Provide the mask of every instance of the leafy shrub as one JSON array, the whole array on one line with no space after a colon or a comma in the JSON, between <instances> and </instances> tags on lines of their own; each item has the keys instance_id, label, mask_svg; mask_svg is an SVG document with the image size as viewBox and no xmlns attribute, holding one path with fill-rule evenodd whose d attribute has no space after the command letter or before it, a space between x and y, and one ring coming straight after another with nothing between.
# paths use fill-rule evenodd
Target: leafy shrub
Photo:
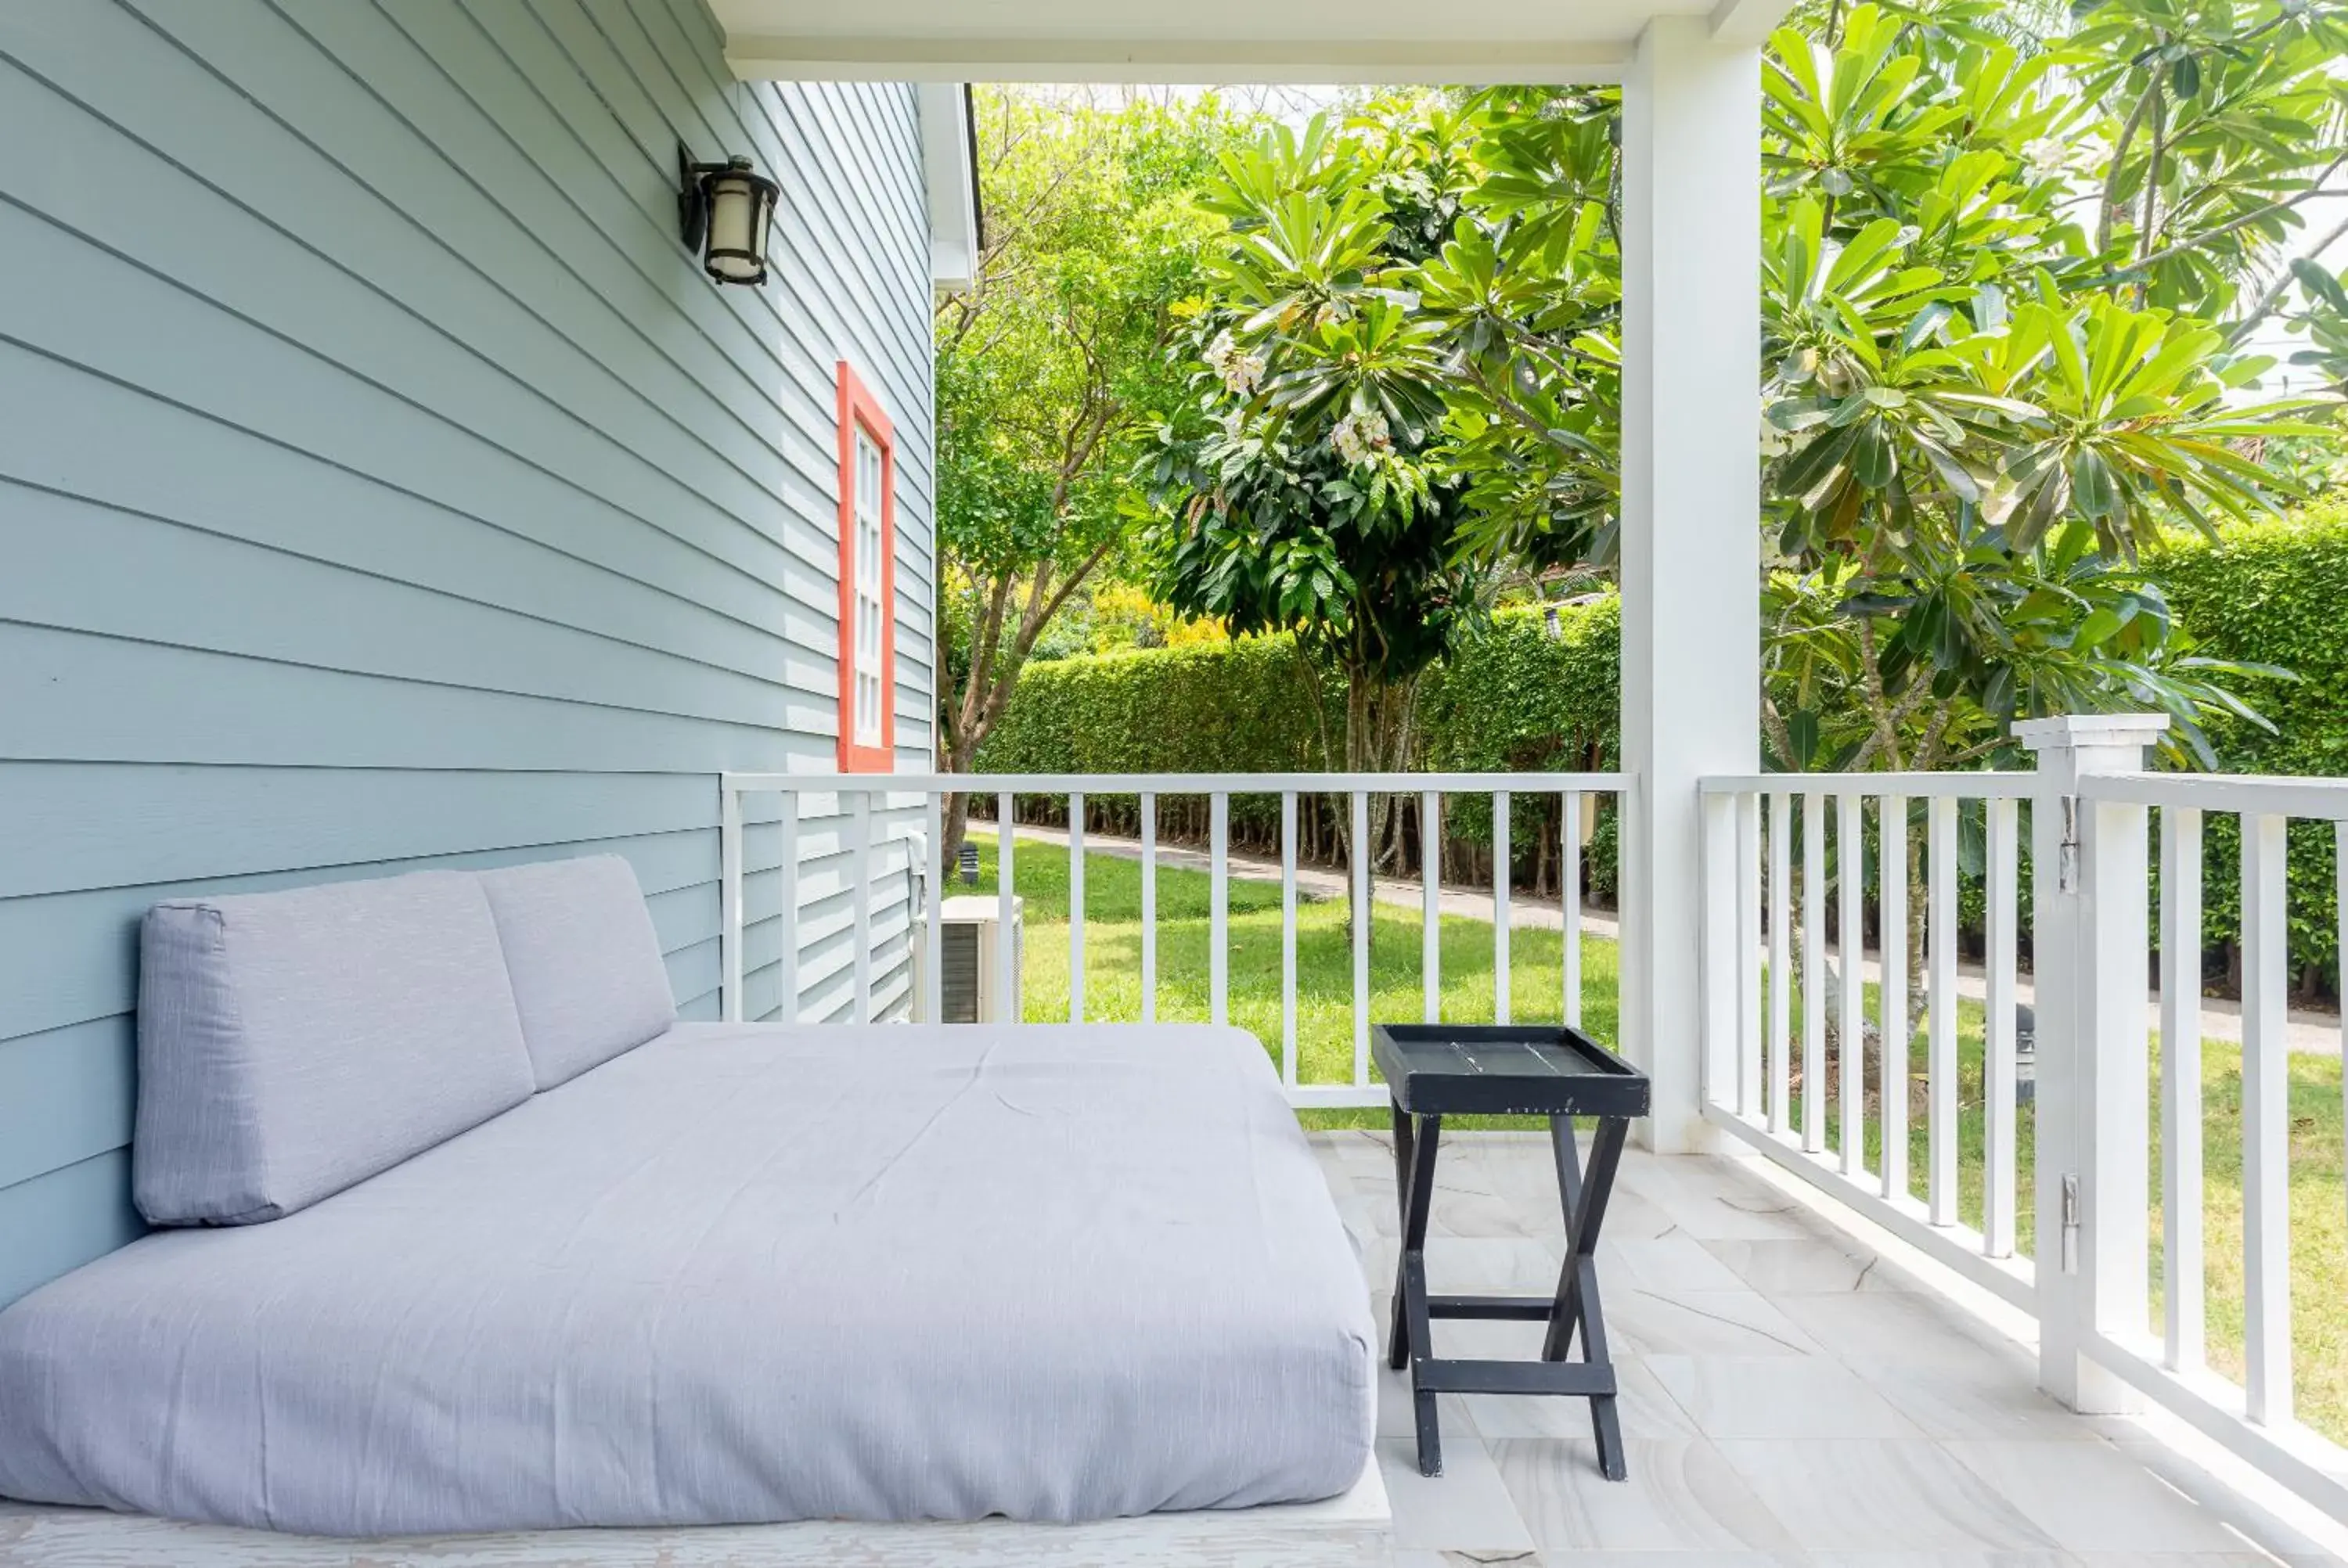
<instances>
[{"instance_id":1,"label":"leafy shrub","mask_svg":"<svg viewBox=\"0 0 2348 1568\"><path fill-rule=\"evenodd\" d=\"M979 770L996 773L1262 773L1320 771L1327 766L1323 736L1334 747L1343 734L1343 692L1319 677L1286 635L1064 659L1028 666L1021 673L1014 698L979 754ZM1275 845L1280 814L1276 797L1234 796L1230 810L1235 843ZM1114 831L1138 827L1138 802L1125 798L1089 804L1088 820ZM1200 833L1205 803L1187 798L1163 803L1161 819L1171 832ZM1324 802L1307 811L1306 831L1317 848L1324 844L1337 819ZM1022 802L1022 815L1060 820L1064 802Z\"/></svg>"},{"instance_id":2,"label":"leafy shrub","mask_svg":"<svg viewBox=\"0 0 2348 1568\"><path fill-rule=\"evenodd\" d=\"M982 771L1114 773L1297 772L1323 767L1322 733L1312 710L1318 691L1332 738L1342 733L1342 693L1326 692L1287 636L1061 659L1023 670L1014 697L979 756Z\"/></svg>"},{"instance_id":3,"label":"leafy shrub","mask_svg":"<svg viewBox=\"0 0 2348 1568\"><path fill-rule=\"evenodd\" d=\"M1337 674L1311 668L1289 637L1278 636L1173 649L1065 659L1030 666L979 761L983 772L1251 773L1323 770L1343 742L1344 689ZM1466 771L1570 771L1612 769L1616 758L1619 616L1612 598L1560 608L1560 634L1551 637L1540 610L1504 612L1421 687L1419 766ZM1540 879L1552 862L1561 802L1555 797L1518 796L1511 804L1511 855L1526 881ZM1278 805L1274 797L1233 796L1231 818L1236 843L1277 844ZM1491 842L1488 798L1459 795L1446 804L1447 838L1485 847ZM1603 898L1614 889L1613 816L1607 811L1584 855L1591 891ZM1345 807L1337 800L1306 802L1302 831L1311 853L1330 853ZM1091 807L1092 821L1118 829L1134 824L1133 802L1109 801ZM1194 802L1169 805L1168 822L1177 830L1197 815Z\"/></svg>"},{"instance_id":4,"label":"leafy shrub","mask_svg":"<svg viewBox=\"0 0 2348 1568\"><path fill-rule=\"evenodd\" d=\"M1421 699L1422 766L1442 771L1556 772L1606 771L1619 765L1620 600L1609 595L1554 608L1558 630L1549 630L1549 611L1538 607L1501 610L1429 677ZM1521 876L1533 877L1555 842L1563 802L1556 796L1519 795L1510 800L1510 856ZM1591 891L1610 900L1615 889L1615 815L1609 803L1584 853ZM1447 826L1452 835L1488 848L1492 841L1490 800L1483 796L1462 796L1447 803Z\"/></svg>"},{"instance_id":5,"label":"leafy shrub","mask_svg":"<svg viewBox=\"0 0 2348 1568\"><path fill-rule=\"evenodd\" d=\"M1313 679L1285 637L1061 661L1030 668L981 764L990 771L1242 772L1311 770L1328 765L1313 710ZM2217 541L2173 540L2147 562L2199 655L2288 670L2299 679L2260 681L2248 695L2276 727L2271 734L2242 723L2213 725L2211 738L2228 772L2348 777L2348 495L2281 520L2227 528ZM1560 607L1554 636L1541 610L1504 610L1425 681L1420 703L1419 766L1451 771L1601 771L1619 765L1620 619L1612 596ZM2333 835L2327 824L2294 823L2290 833L2289 921L2301 989L2339 989ZM2239 935L2239 825L2231 816L2206 819L2205 938L2222 959ZM1511 844L1521 878L1556 840L1558 800L1520 794L1512 801ZM1489 800L1458 795L1447 804L1447 834L1455 840L1490 845ZM1977 818L1970 812L1960 903L1968 937L1978 941L1982 916ZM1613 814L1607 813L1585 855L1593 892L1613 889ZM1276 804L1234 798L1234 831L1261 837L1276 827ZM1317 684L1328 736L1342 735L1343 687L1325 672Z\"/></svg>"},{"instance_id":6,"label":"leafy shrub","mask_svg":"<svg viewBox=\"0 0 2348 1568\"><path fill-rule=\"evenodd\" d=\"M2151 563L2179 620L2194 636L2200 655L2281 667L2299 679L2262 682L2251 700L2276 727L2271 734L2239 723L2211 732L2227 771L2288 775L2348 775L2348 494L2335 497L2286 518L2226 528L2216 543L2197 538L2175 543ZM2337 995L2338 937L2334 909L2333 831L2328 825L2300 821L2290 828L2288 916L2292 956L2303 990L2329 982ZM2212 944L2232 944L2240 931L2240 831L2237 818L2213 815L2205 819L2204 936Z\"/></svg>"}]
</instances>

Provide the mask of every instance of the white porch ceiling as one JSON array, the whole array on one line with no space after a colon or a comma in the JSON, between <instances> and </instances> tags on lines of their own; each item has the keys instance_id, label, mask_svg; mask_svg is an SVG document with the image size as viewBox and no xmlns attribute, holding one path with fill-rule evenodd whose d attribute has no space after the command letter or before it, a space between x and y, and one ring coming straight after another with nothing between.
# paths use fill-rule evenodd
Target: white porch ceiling
<instances>
[{"instance_id":1,"label":"white porch ceiling","mask_svg":"<svg viewBox=\"0 0 2348 1568\"><path fill-rule=\"evenodd\" d=\"M1790 0L707 0L727 36L727 58L737 77L747 78L1273 83L1606 81L1620 78L1648 21L1659 15L1699 16L1722 43L1756 44L1789 8Z\"/></svg>"}]
</instances>

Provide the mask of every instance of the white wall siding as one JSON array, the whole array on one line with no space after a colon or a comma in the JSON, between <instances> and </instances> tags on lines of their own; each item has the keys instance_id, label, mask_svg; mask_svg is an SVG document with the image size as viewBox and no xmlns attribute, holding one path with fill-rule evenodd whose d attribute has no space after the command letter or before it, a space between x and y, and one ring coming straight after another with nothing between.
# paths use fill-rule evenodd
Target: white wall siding
<instances>
[{"instance_id":1,"label":"white wall siding","mask_svg":"<svg viewBox=\"0 0 2348 1568\"><path fill-rule=\"evenodd\" d=\"M837 721L836 362L847 357L882 400L897 431L900 765L928 765L932 669L930 274L918 118L909 86L735 84L699 0L21 0L0 10L0 1303L136 1234L126 1200L137 917L158 898L443 866L486 866L610 848L629 856L645 886L685 1013L716 1016L718 771L832 767ZM677 142L705 158L747 151L783 186L771 280L763 291L713 286L675 235ZM845 1011L846 875L834 823L812 822L799 939L809 1014ZM784 931L772 825L752 835L753 959L771 979ZM883 907L885 996L901 989L905 910Z\"/></svg>"}]
</instances>

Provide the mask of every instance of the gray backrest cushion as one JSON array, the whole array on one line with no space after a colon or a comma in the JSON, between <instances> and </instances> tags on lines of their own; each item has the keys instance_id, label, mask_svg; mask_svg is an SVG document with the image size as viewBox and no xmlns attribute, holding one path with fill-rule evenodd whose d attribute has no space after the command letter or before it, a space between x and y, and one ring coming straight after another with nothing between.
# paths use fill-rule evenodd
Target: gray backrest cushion
<instances>
[{"instance_id":1,"label":"gray backrest cushion","mask_svg":"<svg viewBox=\"0 0 2348 1568\"><path fill-rule=\"evenodd\" d=\"M262 894L166 902L150 909L142 927L137 1115L133 1148L134 1199L154 1225L244 1224L276 1218L311 1204L529 1099L534 1082L487 896L472 874L431 872Z\"/></svg>"},{"instance_id":2,"label":"gray backrest cushion","mask_svg":"<svg viewBox=\"0 0 2348 1568\"><path fill-rule=\"evenodd\" d=\"M661 1034L675 1021L675 1007L657 936L631 865L619 856L604 855L519 866L484 873L480 877L495 917L538 1088L551 1089Z\"/></svg>"}]
</instances>

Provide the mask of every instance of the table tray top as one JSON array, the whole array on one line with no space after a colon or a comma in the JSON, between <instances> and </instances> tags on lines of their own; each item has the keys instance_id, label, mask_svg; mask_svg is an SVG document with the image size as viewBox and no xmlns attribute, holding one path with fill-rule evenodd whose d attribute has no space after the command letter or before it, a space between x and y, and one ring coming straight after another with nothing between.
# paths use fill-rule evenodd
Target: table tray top
<instances>
[{"instance_id":1,"label":"table tray top","mask_svg":"<svg viewBox=\"0 0 2348 1568\"><path fill-rule=\"evenodd\" d=\"M1648 1114L1651 1091L1648 1077L1576 1030L1545 1025L1377 1025L1373 1031L1374 1056L1397 1105L1414 1114L1515 1114L1630 1117Z\"/></svg>"}]
</instances>

